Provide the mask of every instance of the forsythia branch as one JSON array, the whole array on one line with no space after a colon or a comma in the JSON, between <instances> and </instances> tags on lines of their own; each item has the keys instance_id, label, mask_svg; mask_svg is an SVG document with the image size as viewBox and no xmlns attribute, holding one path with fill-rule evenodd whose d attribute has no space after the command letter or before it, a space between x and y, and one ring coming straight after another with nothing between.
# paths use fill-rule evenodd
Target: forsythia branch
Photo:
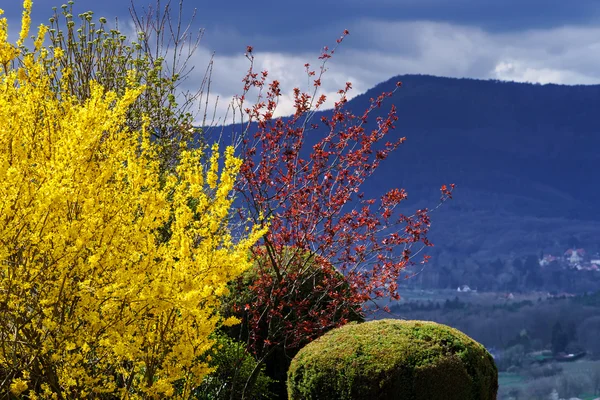
<instances>
[{"instance_id":1,"label":"forsythia branch","mask_svg":"<svg viewBox=\"0 0 600 400\"><path fill-rule=\"evenodd\" d=\"M232 203L231 193L241 162L227 147L221 167L218 146L213 146L208 168L203 165L201 151L183 147L176 171L161 173L158 144L150 139L147 123L138 131L129 130L124 118L144 87L132 83L121 96L92 81L89 98L83 102L67 91L58 92L42 61L50 56L42 46L35 52L22 54L7 42L7 24L4 18L0 22L0 58L5 68L0 74L0 391L36 398L59 398L115 396L126 398L186 397L210 370L207 365L196 360L212 346L209 336L221 322L218 297L224 293L227 282L241 274L249 265L249 249L265 231L253 228L244 239L234 240L226 226ZM24 23L28 24L31 2L25 2ZM13 68L15 57L22 57L22 66ZM170 235L159 234L167 228Z\"/></svg>"}]
</instances>

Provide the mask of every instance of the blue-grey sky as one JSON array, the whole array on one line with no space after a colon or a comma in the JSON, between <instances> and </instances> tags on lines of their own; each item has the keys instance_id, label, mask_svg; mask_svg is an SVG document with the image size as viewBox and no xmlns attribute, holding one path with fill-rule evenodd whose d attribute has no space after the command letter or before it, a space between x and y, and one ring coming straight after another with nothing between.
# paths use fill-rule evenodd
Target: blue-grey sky
<instances>
[{"instance_id":1,"label":"blue-grey sky","mask_svg":"<svg viewBox=\"0 0 600 400\"><path fill-rule=\"evenodd\" d=\"M214 51L213 96L220 95L222 108L226 100L241 90L241 79L248 65L243 53L247 45L254 46L257 67L269 69L272 77L281 80L285 92L296 86L308 87L303 65L307 62L318 64L317 57L323 45L331 45L345 28L351 32L329 64L327 74L323 80L323 93L331 95L347 81L353 81L356 95L393 76L408 73L549 83L578 84L600 83L600 0L342 0L266 1L216 0L204 1L184 0L184 16L188 17L197 9L194 27L206 29L200 47L193 57L193 62L197 67L185 84L191 89L200 82L207 60ZM110 19L118 17L124 32L131 34L128 0L76 0L75 13L91 10ZM4 9L13 32L18 30L21 10L20 0L0 0L0 8ZM34 23L47 21L53 5L60 7L61 0L34 0ZM133 0L138 10L156 4L155 0ZM291 109L291 99L283 97L280 109L281 114ZM177 7L180 1L172 0L172 5Z\"/></svg>"}]
</instances>

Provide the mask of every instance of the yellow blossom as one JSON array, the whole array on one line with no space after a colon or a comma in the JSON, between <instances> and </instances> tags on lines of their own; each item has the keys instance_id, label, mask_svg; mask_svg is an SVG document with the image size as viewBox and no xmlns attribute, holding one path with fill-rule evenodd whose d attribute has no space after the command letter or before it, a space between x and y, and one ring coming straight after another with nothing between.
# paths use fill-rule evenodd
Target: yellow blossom
<instances>
[{"instance_id":1,"label":"yellow blossom","mask_svg":"<svg viewBox=\"0 0 600 400\"><path fill-rule=\"evenodd\" d=\"M14 380L13 381L10 386L10 391L12 395L18 396L22 393L27 390L28 386L27 382L24 380L19 378Z\"/></svg>"},{"instance_id":2,"label":"yellow blossom","mask_svg":"<svg viewBox=\"0 0 600 400\"><path fill-rule=\"evenodd\" d=\"M20 34L17 42L17 46L21 46L28 35L31 21L31 16L32 0L24 0L23 5L22 21Z\"/></svg>"},{"instance_id":3,"label":"yellow blossom","mask_svg":"<svg viewBox=\"0 0 600 400\"><path fill-rule=\"evenodd\" d=\"M214 146L207 165L202 165L203 153L190 147L182 151L176 172L163 172L159 162L159 145L152 140L146 125L132 132L125 123L129 109L144 89L131 78L127 89L119 95L92 81L89 98L82 102L68 90L69 68L54 71L64 80L52 86L53 75L44 68L45 57L62 57L61 48L49 54L43 47L44 28L40 29L34 52L21 55L17 49L27 35L29 26L23 27L16 46L8 42L6 20L0 19L0 132L0 305L0 369L15 376L4 377L10 387L0 387L0 392L12 392L16 397L28 389L27 382L35 382L39 391L29 398L59 398L112 396L134 398L186 397L211 369L198 358L214 344L209 335L221 324L218 293L223 293L227 283L249 267L249 249L263 233L265 229L251 228L246 237L234 238L227 226L233 200L231 194L241 162L228 147L220 164L218 147ZM30 24L31 0L24 0L23 24ZM184 381L183 389L176 393L174 383ZM21 63L11 63L18 56Z\"/></svg>"}]
</instances>

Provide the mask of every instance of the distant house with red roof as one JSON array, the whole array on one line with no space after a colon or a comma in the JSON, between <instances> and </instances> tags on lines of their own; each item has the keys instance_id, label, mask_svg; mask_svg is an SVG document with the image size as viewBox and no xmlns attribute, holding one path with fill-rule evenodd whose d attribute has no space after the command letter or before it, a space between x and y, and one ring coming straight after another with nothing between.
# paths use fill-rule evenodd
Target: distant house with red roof
<instances>
[{"instance_id":1,"label":"distant house with red roof","mask_svg":"<svg viewBox=\"0 0 600 400\"><path fill-rule=\"evenodd\" d=\"M575 267L581 264L585 257L585 250L582 248L577 249L573 248L574 249L569 249L565 251L564 256L565 260L570 264L568 265Z\"/></svg>"}]
</instances>

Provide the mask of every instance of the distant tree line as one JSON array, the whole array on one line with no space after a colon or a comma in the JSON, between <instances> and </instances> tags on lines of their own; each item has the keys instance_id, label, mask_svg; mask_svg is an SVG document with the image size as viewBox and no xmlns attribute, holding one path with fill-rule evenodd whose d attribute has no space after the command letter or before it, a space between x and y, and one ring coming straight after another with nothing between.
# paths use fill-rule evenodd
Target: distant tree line
<instances>
[{"instance_id":1,"label":"distant tree line","mask_svg":"<svg viewBox=\"0 0 600 400\"><path fill-rule=\"evenodd\" d=\"M597 339L600 335L600 292L570 298L564 297L520 301L502 300L468 300L457 297L443 301L416 301L401 303L390 308L392 315L398 318L428 320L446 324L459 329L491 349L506 350L519 346L524 353L551 349L554 353L586 351L591 358L600 358L600 343Z\"/></svg>"},{"instance_id":2,"label":"distant tree line","mask_svg":"<svg viewBox=\"0 0 600 400\"><path fill-rule=\"evenodd\" d=\"M472 289L480 291L523 292L538 291L546 291L554 294L566 292L573 293L594 292L600 285L600 271L587 271L566 268L564 264L555 261L543 267L539 263L539 257L533 254L512 259L479 260L469 257L445 260L441 257L437 257L420 273L411 276L402 283L410 287L416 287L426 289L456 289L466 284Z\"/></svg>"}]
</instances>

